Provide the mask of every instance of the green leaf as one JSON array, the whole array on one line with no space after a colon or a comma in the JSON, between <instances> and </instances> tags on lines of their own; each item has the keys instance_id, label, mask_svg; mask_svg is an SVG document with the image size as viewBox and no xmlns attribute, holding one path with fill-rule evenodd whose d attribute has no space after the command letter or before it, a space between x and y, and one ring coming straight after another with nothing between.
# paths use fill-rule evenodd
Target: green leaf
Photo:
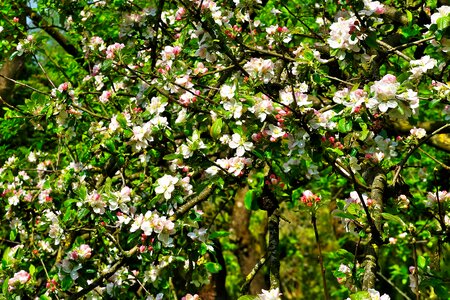
<instances>
[{"instance_id":1,"label":"green leaf","mask_svg":"<svg viewBox=\"0 0 450 300\"><path fill-rule=\"evenodd\" d=\"M347 219L356 220L356 216L352 215L352 214L337 210L336 210L332 213L334 217L347 218Z\"/></svg>"},{"instance_id":2,"label":"green leaf","mask_svg":"<svg viewBox=\"0 0 450 300\"><path fill-rule=\"evenodd\" d=\"M260 298L258 296L248 295L244 295L242 296L241 296L237 299L240 300L256 300Z\"/></svg>"},{"instance_id":3,"label":"green leaf","mask_svg":"<svg viewBox=\"0 0 450 300\"><path fill-rule=\"evenodd\" d=\"M412 13L408 10L405 11L407 16L408 24L411 24L413 20L413 16Z\"/></svg>"},{"instance_id":4,"label":"green leaf","mask_svg":"<svg viewBox=\"0 0 450 300\"><path fill-rule=\"evenodd\" d=\"M333 148L329 147L325 149L327 150L334 153L339 154L337 155L342 156L345 154L338 148Z\"/></svg>"},{"instance_id":5,"label":"green leaf","mask_svg":"<svg viewBox=\"0 0 450 300\"><path fill-rule=\"evenodd\" d=\"M360 215L360 214L362 210L361 206L360 205L355 203L351 203L347 208L347 212L353 215Z\"/></svg>"},{"instance_id":6,"label":"green leaf","mask_svg":"<svg viewBox=\"0 0 450 300\"><path fill-rule=\"evenodd\" d=\"M218 139L220 136L223 125L223 120L220 118L219 118L215 120L210 129L210 134L213 139Z\"/></svg>"},{"instance_id":7,"label":"green leaf","mask_svg":"<svg viewBox=\"0 0 450 300\"><path fill-rule=\"evenodd\" d=\"M417 260L417 264L419 268L424 269L426 267L427 263L426 258L423 256L418 256Z\"/></svg>"},{"instance_id":8,"label":"green leaf","mask_svg":"<svg viewBox=\"0 0 450 300\"><path fill-rule=\"evenodd\" d=\"M67 290L72 286L73 282L73 281L70 276L66 276L61 282L61 287L63 291Z\"/></svg>"},{"instance_id":9,"label":"green leaf","mask_svg":"<svg viewBox=\"0 0 450 300\"><path fill-rule=\"evenodd\" d=\"M114 142L112 139L109 139L104 142L106 143L104 143L109 152L114 153L116 150Z\"/></svg>"},{"instance_id":10,"label":"green leaf","mask_svg":"<svg viewBox=\"0 0 450 300\"><path fill-rule=\"evenodd\" d=\"M116 119L122 128L126 128L127 126L127 121L125 117L121 114L120 113L118 114L117 115Z\"/></svg>"},{"instance_id":11,"label":"green leaf","mask_svg":"<svg viewBox=\"0 0 450 300\"><path fill-rule=\"evenodd\" d=\"M442 17L438 19L437 19L436 23L438 28L438 30L443 30L448 27L450 26L450 16L444 16L446 17Z\"/></svg>"},{"instance_id":12,"label":"green leaf","mask_svg":"<svg viewBox=\"0 0 450 300\"><path fill-rule=\"evenodd\" d=\"M170 160L181 159L182 157L182 155L173 153L171 154L166 155L162 158L165 160Z\"/></svg>"},{"instance_id":13,"label":"green leaf","mask_svg":"<svg viewBox=\"0 0 450 300\"><path fill-rule=\"evenodd\" d=\"M225 237L229 235L230 233L227 231L216 231L212 233L209 236L210 239L212 239L220 237Z\"/></svg>"},{"instance_id":14,"label":"green leaf","mask_svg":"<svg viewBox=\"0 0 450 300\"><path fill-rule=\"evenodd\" d=\"M352 130L352 125L353 125L351 120L341 119L338 122L338 130L343 133L348 132Z\"/></svg>"},{"instance_id":15,"label":"green leaf","mask_svg":"<svg viewBox=\"0 0 450 300\"><path fill-rule=\"evenodd\" d=\"M369 34L365 40L366 44L371 48L378 48L378 45L376 41L377 39L377 37L375 33L370 33L372 34Z\"/></svg>"},{"instance_id":16,"label":"green leaf","mask_svg":"<svg viewBox=\"0 0 450 300\"><path fill-rule=\"evenodd\" d=\"M78 212L77 216L79 220L80 218L80 220L87 216L89 213L89 209L85 208L83 208Z\"/></svg>"},{"instance_id":17,"label":"green leaf","mask_svg":"<svg viewBox=\"0 0 450 300\"><path fill-rule=\"evenodd\" d=\"M353 300L366 300L371 299L371 298L370 294L366 291L362 291L354 294L350 295L350 299Z\"/></svg>"},{"instance_id":18,"label":"green leaf","mask_svg":"<svg viewBox=\"0 0 450 300\"><path fill-rule=\"evenodd\" d=\"M204 264L205 268L211 273L218 273L222 268L222 266L220 264L212 262L208 262Z\"/></svg>"},{"instance_id":19,"label":"green leaf","mask_svg":"<svg viewBox=\"0 0 450 300\"><path fill-rule=\"evenodd\" d=\"M31 264L29 267L29 273L33 278L34 273L35 275L36 270L35 266Z\"/></svg>"},{"instance_id":20,"label":"green leaf","mask_svg":"<svg viewBox=\"0 0 450 300\"><path fill-rule=\"evenodd\" d=\"M17 231L18 230L14 229L10 231L9 238L11 241L15 241L15 240L17 236Z\"/></svg>"},{"instance_id":21,"label":"green leaf","mask_svg":"<svg viewBox=\"0 0 450 300\"><path fill-rule=\"evenodd\" d=\"M252 189L248 191L247 192L244 199L244 203L245 207L249 210L256 210L259 208L256 202L256 192Z\"/></svg>"},{"instance_id":22,"label":"green leaf","mask_svg":"<svg viewBox=\"0 0 450 300\"><path fill-rule=\"evenodd\" d=\"M383 213L381 214L384 219L395 222L396 223L398 223L402 225L402 226L406 226L406 225L403 220L399 217L388 213Z\"/></svg>"},{"instance_id":23,"label":"green leaf","mask_svg":"<svg viewBox=\"0 0 450 300\"><path fill-rule=\"evenodd\" d=\"M2 288L3 295L7 295L8 293L8 286L9 288L8 280L9 282L9 277L5 278L5 279L3 283Z\"/></svg>"}]
</instances>

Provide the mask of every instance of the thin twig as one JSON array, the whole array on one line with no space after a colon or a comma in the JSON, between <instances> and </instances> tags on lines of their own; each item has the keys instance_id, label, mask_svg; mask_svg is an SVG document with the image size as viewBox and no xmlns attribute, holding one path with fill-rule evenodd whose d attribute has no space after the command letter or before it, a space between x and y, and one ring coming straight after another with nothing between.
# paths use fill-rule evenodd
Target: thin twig
<instances>
[{"instance_id":1,"label":"thin twig","mask_svg":"<svg viewBox=\"0 0 450 300\"><path fill-rule=\"evenodd\" d=\"M420 140L418 144L411 148L407 154L399 164L397 168L394 176L392 181L392 185L395 186L398 177L401 171L411 155L415 152L418 148L429 140L435 135L439 133L445 129L450 127L450 123L445 125L439 128L421 140Z\"/></svg>"},{"instance_id":2,"label":"thin twig","mask_svg":"<svg viewBox=\"0 0 450 300\"><path fill-rule=\"evenodd\" d=\"M376 43L385 48L389 50L389 52L393 52L404 59L408 61L408 63L412 59L400 51L399 50L395 50L392 46L380 40L376 40Z\"/></svg>"},{"instance_id":3,"label":"thin twig","mask_svg":"<svg viewBox=\"0 0 450 300\"><path fill-rule=\"evenodd\" d=\"M396 291L406 299L409 300L411 300L411 298L400 289L390 280L386 277L380 272L377 272L378 277L379 276L395 289Z\"/></svg>"},{"instance_id":4,"label":"thin twig","mask_svg":"<svg viewBox=\"0 0 450 300\"><path fill-rule=\"evenodd\" d=\"M450 170L450 166L448 166L440 161L438 160L427 152L420 148L416 149L418 150L422 153L424 154L437 163L442 167L445 169Z\"/></svg>"},{"instance_id":5,"label":"thin twig","mask_svg":"<svg viewBox=\"0 0 450 300\"><path fill-rule=\"evenodd\" d=\"M38 93L49 96L49 93L38 90L31 86L15 80L4 75L0 74L0 78L1 77L14 83L14 84L18 84L18 85L26 87Z\"/></svg>"},{"instance_id":6,"label":"thin twig","mask_svg":"<svg viewBox=\"0 0 450 300\"><path fill-rule=\"evenodd\" d=\"M428 41L436 39L435 38L435 36L431 36L420 40L415 41L405 44L394 47L390 50L389 51L389 52L398 50L402 50L408 48L412 46L418 45Z\"/></svg>"},{"instance_id":7,"label":"thin twig","mask_svg":"<svg viewBox=\"0 0 450 300\"><path fill-rule=\"evenodd\" d=\"M326 279L325 268L323 263L323 259L320 241L316 221L316 214L314 211L311 218L311 222L313 226L315 235L315 239L317 244L319 255L318 257L321 270L322 280L323 284L323 288L325 299L328 300L330 299L329 296Z\"/></svg>"}]
</instances>

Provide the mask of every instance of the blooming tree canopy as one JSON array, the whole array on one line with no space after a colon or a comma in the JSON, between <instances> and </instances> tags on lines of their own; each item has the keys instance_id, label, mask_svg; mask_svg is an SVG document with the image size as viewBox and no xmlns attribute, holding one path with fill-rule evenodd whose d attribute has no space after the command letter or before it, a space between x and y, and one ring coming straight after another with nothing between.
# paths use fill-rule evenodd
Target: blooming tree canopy
<instances>
[{"instance_id":1,"label":"blooming tree canopy","mask_svg":"<svg viewBox=\"0 0 450 300\"><path fill-rule=\"evenodd\" d=\"M288 299L311 298L372 299L449 297L447 260L450 252L449 174L450 90L449 80L450 7L442 1L372 1L193 0L5 1L0 8L1 65L0 74L0 199L1 203L0 248L3 254L0 278L5 298L76 299L130 298L147 299Z\"/></svg>"}]
</instances>

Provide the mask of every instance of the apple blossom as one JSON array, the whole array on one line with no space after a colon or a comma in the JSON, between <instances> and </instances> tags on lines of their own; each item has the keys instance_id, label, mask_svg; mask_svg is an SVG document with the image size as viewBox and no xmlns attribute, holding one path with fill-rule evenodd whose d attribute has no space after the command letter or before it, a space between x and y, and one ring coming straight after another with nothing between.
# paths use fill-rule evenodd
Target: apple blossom
<instances>
[{"instance_id":1,"label":"apple blossom","mask_svg":"<svg viewBox=\"0 0 450 300\"><path fill-rule=\"evenodd\" d=\"M14 274L14 276L8 280L8 291L11 291L17 288L17 286L26 284L31 278L31 275L27 272L23 270L20 271Z\"/></svg>"},{"instance_id":2,"label":"apple blossom","mask_svg":"<svg viewBox=\"0 0 450 300\"><path fill-rule=\"evenodd\" d=\"M380 296L380 292L374 289L369 288L368 290L370 297L371 300L390 300L390 297L386 294L382 294L384 295Z\"/></svg>"},{"instance_id":3,"label":"apple blossom","mask_svg":"<svg viewBox=\"0 0 450 300\"><path fill-rule=\"evenodd\" d=\"M373 97L369 99L367 106L372 109L375 108L379 109L380 111L384 113L390 108L395 108L399 105L395 97L398 89L400 85L397 81L396 77L390 74L386 74L380 81L375 81L371 88L371 92L373 93Z\"/></svg>"},{"instance_id":4,"label":"apple blossom","mask_svg":"<svg viewBox=\"0 0 450 300\"><path fill-rule=\"evenodd\" d=\"M364 39L364 35L359 34L360 29L361 30L359 22L357 18L353 17L346 19L340 17L337 21L330 26L330 37L327 41L331 48L339 50L338 55L339 60L343 60L345 57L345 50L356 52L360 51L359 41Z\"/></svg>"},{"instance_id":5,"label":"apple blossom","mask_svg":"<svg viewBox=\"0 0 450 300\"><path fill-rule=\"evenodd\" d=\"M261 294L258 294L259 299L262 300L280 300L281 298L282 293L279 292L279 288L274 288L276 289L266 290L263 289Z\"/></svg>"},{"instance_id":6,"label":"apple blossom","mask_svg":"<svg viewBox=\"0 0 450 300\"><path fill-rule=\"evenodd\" d=\"M258 58L251 58L249 62L248 62L242 67L246 70L245 71L249 73L252 78L261 80L265 83L267 83L272 79L275 74L274 73L274 67L275 67L274 63L270 60L266 60Z\"/></svg>"},{"instance_id":7,"label":"apple blossom","mask_svg":"<svg viewBox=\"0 0 450 300\"><path fill-rule=\"evenodd\" d=\"M247 142L246 139L239 134L238 133L234 133L231 138L231 140L229 143L229 147L233 149L236 149L236 155L238 156L242 156L244 155L246 151L250 151L254 148L252 142Z\"/></svg>"},{"instance_id":8,"label":"apple blossom","mask_svg":"<svg viewBox=\"0 0 450 300\"><path fill-rule=\"evenodd\" d=\"M426 136L426 130L422 128L417 128L415 127L410 130L411 137L412 135L414 138L421 139Z\"/></svg>"},{"instance_id":9,"label":"apple blossom","mask_svg":"<svg viewBox=\"0 0 450 300\"><path fill-rule=\"evenodd\" d=\"M175 188L175 184L177 184L179 180L178 178L167 174L157 180L157 186L155 189L155 193L158 194L163 194L164 198L167 200L169 200Z\"/></svg>"},{"instance_id":10,"label":"apple blossom","mask_svg":"<svg viewBox=\"0 0 450 300\"><path fill-rule=\"evenodd\" d=\"M223 102L223 106L225 110L230 112L231 113L230 117L234 117L234 119L240 119L242 114L242 110L243 108L242 104L238 101L234 99L232 99L229 101Z\"/></svg>"},{"instance_id":11,"label":"apple blossom","mask_svg":"<svg viewBox=\"0 0 450 300\"><path fill-rule=\"evenodd\" d=\"M411 68L410 70L411 74L412 72L411 79L417 79L421 77L424 74L436 67L437 63L436 59L432 58L428 55L424 56L418 60L411 60L410 63Z\"/></svg>"},{"instance_id":12,"label":"apple blossom","mask_svg":"<svg viewBox=\"0 0 450 300\"><path fill-rule=\"evenodd\" d=\"M231 85L222 85L221 89L220 90L220 94L222 98L225 98L230 99L234 98L235 94L236 87L235 85L229 86Z\"/></svg>"},{"instance_id":13,"label":"apple blossom","mask_svg":"<svg viewBox=\"0 0 450 300\"><path fill-rule=\"evenodd\" d=\"M439 191L435 193L433 192L428 192L427 195L427 202L424 204L428 207L432 207L438 203L438 202L442 203L450 201L450 193L444 190L445 191Z\"/></svg>"}]
</instances>

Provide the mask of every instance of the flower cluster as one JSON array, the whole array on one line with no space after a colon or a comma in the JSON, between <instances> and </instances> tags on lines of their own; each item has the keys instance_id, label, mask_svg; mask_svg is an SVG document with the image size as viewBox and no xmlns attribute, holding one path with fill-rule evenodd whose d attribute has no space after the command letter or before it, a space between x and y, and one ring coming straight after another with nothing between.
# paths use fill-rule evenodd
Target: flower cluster
<instances>
[{"instance_id":1,"label":"flower cluster","mask_svg":"<svg viewBox=\"0 0 450 300\"><path fill-rule=\"evenodd\" d=\"M319 196L315 194L311 191L309 190L305 190L300 200L306 205L310 207L321 200Z\"/></svg>"},{"instance_id":2,"label":"flower cluster","mask_svg":"<svg viewBox=\"0 0 450 300\"><path fill-rule=\"evenodd\" d=\"M69 258L73 260L82 260L80 261L86 260L90 258L92 254L92 250L90 246L86 244L83 244L78 247L79 248L74 249L70 254L69 252Z\"/></svg>"},{"instance_id":3,"label":"flower cluster","mask_svg":"<svg viewBox=\"0 0 450 300\"><path fill-rule=\"evenodd\" d=\"M165 199L168 200L171 198L171 195L175 188L175 186L178 182L179 180L178 178L167 174L157 180L157 186L155 189L155 193L158 194L163 194Z\"/></svg>"},{"instance_id":4,"label":"flower cluster","mask_svg":"<svg viewBox=\"0 0 450 300\"><path fill-rule=\"evenodd\" d=\"M448 191L442 190L444 191L439 191L435 193L429 192L427 194L427 200L426 205L427 207L431 207L435 206L438 202L443 203L450 202L450 193L446 192Z\"/></svg>"},{"instance_id":5,"label":"flower cluster","mask_svg":"<svg viewBox=\"0 0 450 300\"><path fill-rule=\"evenodd\" d=\"M411 69L410 70L411 74L410 78L413 79L420 79L421 76L436 67L437 63L437 61L429 56L430 55L426 55L424 56L418 60L414 60L410 61L410 65Z\"/></svg>"},{"instance_id":6,"label":"flower cluster","mask_svg":"<svg viewBox=\"0 0 450 300\"><path fill-rule=\"evenodd\" d=\"M114 43L116 44L109 45L106 50L106 58L109 59L113 59L115 58L115 54L125 47L125 45L120 43Z\"/></svg>"},{"instance_id":7,"label":"flower cluster","mask_svg":"<svg viewBox=\"0 0 450 300\"><path fill-rule=\"evenodd\" d=\"M253 79L261 80L265 83L268 83L274 76L274 69L275 65L274 64L271 60L267 59L266 60L259 58L251 58L243 67L245 71L249 73L250 77Z\"/></svg>"},{"instance_id":8,"label":"flower cluster","mask_svg":"<svg viewBox=\"0 0 450 300\"><path fill-rule=\"evenodd\" d=\"M140 214L135 216L133 224L131 225L130 232L134 232L139 229L142 230L145 235L148 236L152 235L152 233L156 233L158 236L158 240L162 242L164 246L168 247L172 246L173 239L169 236L175 233L175 224L169 219L165 216L160 216L158 212L154 211L147 211L144 215Z\"/></svg>"},{"instance_id":9,"label":"flower cluster","mask_svg":"<svg viewBox=\"0 0 450 300\"><path fill-rule=\"evenodd\" d=\"M243 175L245 167L251 165L252 161L252 159L243 157L231 157L233 158L225 159L218 159L215 163L219 166L212 166L205 170L206 173L210 175L216 175L220 170L224 170L231 174L235 176L239 176Z\"/></svg>"},{"instance_id":10,"label":"flower cluster","mask_svg":"<svg viewBox=\"0 0 450 300\"><path fill-rule=\"evenodd\" d=\"M340 60L344 59L346 54L345 51L359 52L361 48L360 47L360 41L365 39L365 35L360 33L361 29L358 19L354 16L347 19L342 17L338 18L337 22L333 23L330 27L330 37L327 41L331 48L339 50L337 55Z\"/></svg>"},{"instance_id":11,"label":"flower cluster","mask_svg":"<svg viewBox=\"0 0 450 300\"><path fill-rule=\"evenodd\" d=\"M27 272L23 270L20 271L14 274L14 276L8 280L8 291L10 292L15 289L22 285L24 285L31 280L31 275Z\"/></svg>"},{"instance_id":12,"label":"flower cluster","mask_svg":"<svg viewBox=\"0 0 450 300\"><path fill-rule=\"evenodd\" d=\"M342 104L346 107L351 108L351 112L354 113L358 113L364 103L365 105L368 101L368 96L367 92L361 89L351 90L351 92L348 88L344 88L344 89L337 91L334 95L333 100L335 103Z\"/></svg>"}]
</instances>

